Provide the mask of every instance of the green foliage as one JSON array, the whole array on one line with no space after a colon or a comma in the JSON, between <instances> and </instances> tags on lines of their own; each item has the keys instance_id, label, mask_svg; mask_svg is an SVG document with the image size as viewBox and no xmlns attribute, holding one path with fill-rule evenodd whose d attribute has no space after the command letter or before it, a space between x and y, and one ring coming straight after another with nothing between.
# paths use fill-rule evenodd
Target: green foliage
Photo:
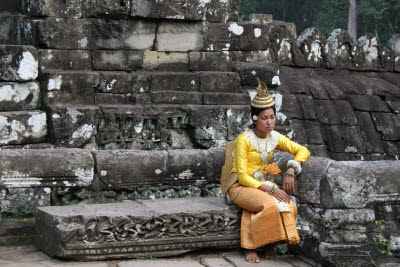
<instances>
[{"instance_id":1,"label":"green foliage","mask_svg":"<svg viewBox=\"0 0 400 267\"><path fill-rule=\"evenodd\" d=\"M316 26L327 38L333 30L337 28L347 29L347 21L349 4L349 0L271 0L267 1L263 0L241 0L239 16L249 13L259 13L272 14L275 20L281 20L295 23L299 34L308 27ZM357 17L357 28L359 37L367 33L371 33L378 37L384 45L393 33L400 33L400 0L358 0Z\"/></svg>"},{"instance_id":2,"label":"green foliage","mask_svg":"<svg viewBox=\"0 0 400 267\"><path fill-rule=\"evenodd\" d=\"M288 253L288 248L287 244L279 244L274 247L274 252L278 255L284 255Z\"/></svg>"},{"instance_id":3,"label":"green foliage","mask_svg":"<svg viewBox=\"0 0 400 267\"><path fill-rule=\"evenodd\" d=\"M388 239L384 238L380 238L372 237L373 241L378 247L382 249L384 254L387 256L392 256L392 254L390 251L390 245L391 241ZM387 222L384 220L376 220L375 223L380 234L383 236L383 230L382 226Z\"/></svg>"}]
</instances>

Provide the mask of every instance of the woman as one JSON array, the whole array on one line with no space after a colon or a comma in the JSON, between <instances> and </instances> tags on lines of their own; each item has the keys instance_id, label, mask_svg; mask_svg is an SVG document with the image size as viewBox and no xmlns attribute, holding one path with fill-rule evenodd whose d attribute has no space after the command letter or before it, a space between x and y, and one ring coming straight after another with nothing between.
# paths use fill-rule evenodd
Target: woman
<instances>
[{"instance_id":1,"label":"woman","mask_svg":"<svg viewBox=\"0 0 400 267\"><path fill-rule=\"evenodd\" d=\"M295 177L301 172L301 165L307 160L310 155L309 151L304 147L273 130L276 122L276 112L274 99L267 91L266 85L258 79L259 84L257 94L251 102L251 112L253 123L253 128L240 134L237 138L226 147L226 160L222 174L221 186L224 196L228 194L232 203L242 208L243 212L241 224L241 246L246 249L245 256L247 261L256 263L261 262L255 249L265 245L265 258L277 258L272 249L275 242L295 244L300 241L297 230L295 219L297 215L297 208L289 196L295 191L294 186ZM269 162L275 149L283 150L295 155L295 159L288 162L288 168L283 181L283 191L274 183L267 180L267 174L279 175L280 171L277 165Z\"/></svg>"}]
</instances>

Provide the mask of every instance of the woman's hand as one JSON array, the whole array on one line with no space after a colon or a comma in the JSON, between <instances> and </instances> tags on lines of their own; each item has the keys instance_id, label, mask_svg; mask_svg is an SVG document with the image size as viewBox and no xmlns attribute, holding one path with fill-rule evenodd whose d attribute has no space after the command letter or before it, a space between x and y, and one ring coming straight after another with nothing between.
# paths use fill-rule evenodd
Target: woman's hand
<instances>
[{"instance_id":1,"label":"woman's hand","mask_svg":"<svg viewBox=\"0 0 400 267\"><path fill-rule=\"evenodd\" d=\"M284 177L283 186L282 186L284 191L289 195L293 194L295 192L294 181L294 177L290 175L286 174ZM288 172L293 173L295 173L294 172L293 168L289 168L288 171Z\"/></svg>"},{"instance_id":2,"label":"woman's hand","mask_svg":"<svg viewBox=\"0 0 400 267\"><path fill-rule=\"evenodd\" d=\"M286 192L278 188L276 188L272 195L273 196L278 200L280 201L289 203L290 201L290 197L285 193Z\"/></svg>"}]
</instances>

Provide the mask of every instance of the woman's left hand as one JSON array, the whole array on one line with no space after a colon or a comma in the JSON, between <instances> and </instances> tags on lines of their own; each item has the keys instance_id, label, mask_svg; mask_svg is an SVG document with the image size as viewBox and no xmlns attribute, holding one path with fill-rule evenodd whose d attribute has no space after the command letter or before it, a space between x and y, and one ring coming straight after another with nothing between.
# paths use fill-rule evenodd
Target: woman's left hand
<instances>
[{"instance_id":1,"label":"woman's left hand","mask_svg":"<svg viewBox=\"0 0 400 267\"><path fill-rule=\"evenodd\" d=\"M289 195L290 195L295 192L294 181L294 177L287 174L284 177L283 186L283 190Z\"/></svg>"}]
</instances>

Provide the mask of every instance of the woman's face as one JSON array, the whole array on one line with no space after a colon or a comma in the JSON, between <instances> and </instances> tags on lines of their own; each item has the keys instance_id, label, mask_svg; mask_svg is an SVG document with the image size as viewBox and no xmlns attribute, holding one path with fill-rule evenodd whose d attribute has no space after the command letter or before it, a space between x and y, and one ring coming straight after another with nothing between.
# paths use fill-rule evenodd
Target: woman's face
<instances>
[{"instance_id":1,"label":"woman's face","mask_svg":"<svg viewBox=\"0 0 400 267\"><path fill-rule=\"evenodd\" d=\"M276 121L276 117L273 109L271 108L270 108L263 110L258 116L258 118L255 122L253 119L253 122L256 126L256 130L263 134L264 135L269 133L274 129Z\"/></svg>"}]
</instances>

